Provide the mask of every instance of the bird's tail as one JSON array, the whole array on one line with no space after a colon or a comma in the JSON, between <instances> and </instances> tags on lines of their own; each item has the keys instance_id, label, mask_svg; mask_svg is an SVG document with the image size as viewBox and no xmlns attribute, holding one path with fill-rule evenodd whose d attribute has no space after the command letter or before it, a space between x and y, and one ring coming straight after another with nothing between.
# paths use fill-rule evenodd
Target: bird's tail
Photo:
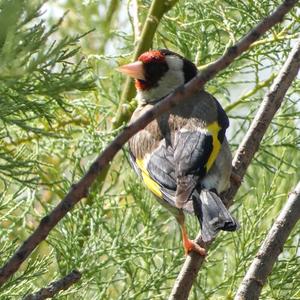
<instances>
[{"instance_id":1,"label":"bird's tail","mask_svg":"<svg viewBox=\"0 0 300 300\"><path fill-rule=\"evenodd\" d=\"M217 232L221 230L228 231L234 231L238 229L239 225L237 221L233 218L225 206L220 198L215 192L204 189L202 189L199 196L194 193L192 197L193 201L194 211L200 223L201 227L202 238L204 242L208 242L212 240L216 236Z\"/></svg>"}]
</instances>

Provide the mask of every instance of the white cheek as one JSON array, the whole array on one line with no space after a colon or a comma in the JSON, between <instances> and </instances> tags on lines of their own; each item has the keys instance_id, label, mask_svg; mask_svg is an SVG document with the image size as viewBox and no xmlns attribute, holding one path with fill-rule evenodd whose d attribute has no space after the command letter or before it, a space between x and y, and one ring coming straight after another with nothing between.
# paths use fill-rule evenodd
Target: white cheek
<instances>
[{"instance_id":1,"label":"white cheek","mask_svg":"<svg viewBox=\"0 0 300 300\"><path fill-rule=\"evenodd\" d=\"M183 60L175 56L166 56L166 61L169 67L169 69L159 81L158 86L149 90L137 90L137 99L140 101L155 100L165 96L171 92L176 88L184 83Z\"/></svg>"},{"instance_id":2,"label":"white cheek","mask_svg":"<svg viewBox=\"0 0 300 300\"><path fill-rule=\"evenodd\" d=\"M168 65L170 70L173 70L179 72L177 71L182 71L183 69L183 60L176 56L166 56L165 59Z\"/></svg>"}]
</instances>

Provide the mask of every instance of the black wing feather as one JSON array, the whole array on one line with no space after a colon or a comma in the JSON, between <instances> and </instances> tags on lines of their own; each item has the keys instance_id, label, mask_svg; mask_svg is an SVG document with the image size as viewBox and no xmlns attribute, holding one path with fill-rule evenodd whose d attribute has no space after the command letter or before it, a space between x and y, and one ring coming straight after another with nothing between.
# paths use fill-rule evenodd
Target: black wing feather
<instances>
[{"instance_id":1,"label":"black wing feather","mask_svg":"<svg viewBox=\"0 0 300 300\"><path fill-rule=\"evenodd\" d=\"M174 152L171 146L166 146L166 143L161 143L161 145L153 152L151 156L148 164L147 169L152 178L161 185L161 186L174 191L176 190L175 164L174 161Z\"/></svg>"},{"instance_id":2,"label":"black wing feather","mask_svg":"<svg viewBox=\"0 0 300 300\"><path fill-rule=\"evenodd\" d=\"M177 143L176 144L174 154L174 160L177 162L176 167L176 176L179 177L190 175L194 175L201 179L206 175L206 164L213 149L213 140L211 135L204 134L203 132L195 131L187 131L183 132L178 132L175 139Z\"/></svg>"},{"instance_id":3,"label":"black wing feather","mask_svg":"<svg viewBox=\"0 0 300 300\"><path fill-rule=\"evenodd\" d=\"M162 197L171 205L179 208L183 208L192 213L193 209L190 197L193 191L199 183L200 179L204 177L206 173L206 164L213 148L212 137L200 131L186 131L182 132L178 131L175 137L174 146L168 145L164 142L160 143L159 147L151 153L147 165L147 171L152 179L159 184ZM136 163L135 157L130 152L130 162L133 168L140 177L142 177L139 168Z\"/></svg>"}]
</instances>

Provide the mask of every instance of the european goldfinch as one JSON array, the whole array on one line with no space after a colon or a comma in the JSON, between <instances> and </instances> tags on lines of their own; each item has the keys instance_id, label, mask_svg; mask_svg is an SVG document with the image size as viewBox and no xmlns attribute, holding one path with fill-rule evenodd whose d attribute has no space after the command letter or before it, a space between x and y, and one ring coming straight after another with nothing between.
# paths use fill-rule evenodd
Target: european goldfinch
<instances>
[{"instance_id":1,"label":"european goldfinch","mask_svg":"<svg viewBox=\"0 0 300 300\"><path fill-rule=\"evenodd\" d=\"M206 250L188 238L184 220L184 212L195 213L200 223L203 242L211 241L219 230L233 231L237 229L237 223L225 207L218 195L229 187L232 157L225 134L230 122L225 112L217 100L211 95L203 90L153 121L146 127L130 139L129 144L131 165L160 203L173 213L180 224L185 252L194 251L204 256ZM159 101L180 86L191 80L197 73L197 68L192 62L173 52L165 49L148 51L142 54L136 62L119 67L117 70L134 78L137 92L137 98L139 105L132 115L131 122L151 108Z\"/></svg>"}]
</instances>

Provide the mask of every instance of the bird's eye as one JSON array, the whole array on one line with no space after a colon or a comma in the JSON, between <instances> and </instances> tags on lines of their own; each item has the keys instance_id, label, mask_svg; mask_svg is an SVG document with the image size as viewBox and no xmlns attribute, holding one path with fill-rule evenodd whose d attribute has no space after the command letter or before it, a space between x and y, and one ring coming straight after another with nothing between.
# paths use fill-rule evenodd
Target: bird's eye
<instances>
[{"instance_id":1,"label":"bird's eye","mask_svg":"<svg viewBox=\"0 0 300 300\"><path fill-rule=\"evenodd\" d=\"M164 62L149 62L151 63L147 63L145 68L147 73L148 77L160 78L168 69L168 67L166 63Z\"/></svg>"}]
</instances>

